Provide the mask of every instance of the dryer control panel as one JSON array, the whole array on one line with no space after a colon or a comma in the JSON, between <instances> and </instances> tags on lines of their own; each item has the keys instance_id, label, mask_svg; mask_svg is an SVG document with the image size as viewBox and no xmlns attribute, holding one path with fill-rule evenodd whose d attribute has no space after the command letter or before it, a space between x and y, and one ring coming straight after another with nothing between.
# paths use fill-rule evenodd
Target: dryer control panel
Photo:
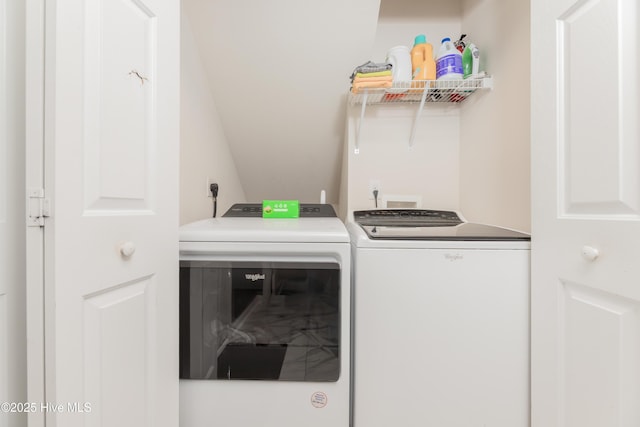
<instances>
[{"instance_id":1,"label":"dryer control panel","mask_svg":"<svg viewBox=\"0 0 640 427\"><path fill-rule=\"evenodd\" d=\"M262 217L262 204L254 203L241 203L239 204L235 204L229 208L229 210L222 217L240 217L253 218ZM326 217L337 217L335 211L331 205L327 204L304 204L300 204L300 218L309 217L313 217L317 218Z\"/></svg>"}]
</instances>

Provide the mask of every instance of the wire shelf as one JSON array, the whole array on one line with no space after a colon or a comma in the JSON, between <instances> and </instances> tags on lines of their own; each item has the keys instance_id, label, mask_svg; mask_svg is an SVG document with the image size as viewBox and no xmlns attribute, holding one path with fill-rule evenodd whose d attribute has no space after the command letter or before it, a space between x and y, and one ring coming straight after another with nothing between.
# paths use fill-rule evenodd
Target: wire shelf
<instances>
[{"instance_id":1,"label":"wire shelf","mask_svg":"<svg viewBox=\"0 0 640 427\"><path fill-rule=\"evenodd\" d=\"M389 88L374 88L360 89L357 93L349 92L349 105L359 105L364 103L369 105L403 103L418 103L422 102L433 103L461 103L479 89L492 89L492 77L483 77L454 80L416 80L409 82L398 82Z\"/></svg>"},{"instance_id":2,"label":"wire shelf","mask_svg":"<svg viewBox=\"0 0 640 427\"><path fill-rule=\"evenodd\" d=\"M357 155L360 150L360 137L362 124L364 120L367 105L397 104L406 103L420 103L416 110L409 140L409 147L413 146L417 125L425 103L434 103L459 104L479 89L493 89L493 81L491 76L483 75L475 78L452 80L416 80L409 82L395 83L391 88L370 88L362 89L354 94L352 89L348 95L349 105L361 105L360 116L356 130L354 151Z\"/></svg>"}]
</instances>

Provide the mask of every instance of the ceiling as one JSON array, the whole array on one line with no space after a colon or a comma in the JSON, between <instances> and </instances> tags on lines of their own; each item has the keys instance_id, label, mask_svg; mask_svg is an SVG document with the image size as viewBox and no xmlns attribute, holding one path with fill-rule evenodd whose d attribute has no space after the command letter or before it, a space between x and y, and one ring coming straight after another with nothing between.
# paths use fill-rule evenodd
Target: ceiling
<instances>
[{"instance_id":1,"label":"ceiling","mask_svg":"<svg viewBox=\"0 0 640 427\"><path fill-rule=\"evenodd\" d=\"M337 203L345 127L346 101L350 74L355 67L371 59L380 4L380 0L325 0L317 2L289 0L183 0L184 9L193 31L228 142L248 201L267 199L297 199L304 202L317 202L321 191L326 189L328 202Z\"/></svg>"}]
</instances>

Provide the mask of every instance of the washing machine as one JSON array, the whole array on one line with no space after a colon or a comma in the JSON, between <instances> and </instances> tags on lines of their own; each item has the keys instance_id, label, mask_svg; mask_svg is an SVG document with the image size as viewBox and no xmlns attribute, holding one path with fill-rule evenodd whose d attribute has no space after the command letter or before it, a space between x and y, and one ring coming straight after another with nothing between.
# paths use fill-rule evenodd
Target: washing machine
<instances>
[{"instance_id":1,"label":"washing machine","mask_svg":"<svg viewBox=\"0 0 640 427\"><path fill-rule=\"evenodd\" d=\"M348 427L350 418L350 328L351 308L350 285L350 243L348 231L329 204L301 204L299 218L262 219L262 204L239 204L231 207L223 217L207 219L183 226L180 233L180 427L251 426L280 427L285 426Z\"/></svg>"},{"instance_id":2,"label":"washing machine","mask_svg":"<svg viewBox=\"0 0 640 427\"><path fill-rule=\"evenodd\" d=\"M466 222L459 213L450 211L389 209L354 212L347 225L351 236L354 283L354 382L353 401L354 427L465 427L470 426L529 427L529 305L530 235L511 230Z\"/></svg>"}]
</instances>

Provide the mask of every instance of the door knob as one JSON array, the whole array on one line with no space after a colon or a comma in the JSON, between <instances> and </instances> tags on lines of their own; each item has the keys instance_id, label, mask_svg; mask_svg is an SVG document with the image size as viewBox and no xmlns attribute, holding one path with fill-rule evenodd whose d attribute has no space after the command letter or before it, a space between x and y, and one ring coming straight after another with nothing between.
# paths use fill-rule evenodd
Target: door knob
<instances>
[{"instance_id":1,"label":"door knob","mask_svg":"<svg viewBox=\"0 0 640 427\"><path fill-rule=\"evenodd\" d=\"M136 248L134 243L129 241L124 243L120 246L120 252L123 257L131 257L135 252Z\"/></svg>"},{"instance_id":2,"label":"door knob","mask_svg":"<svg viewBox=\"0 0 640 427\"><path fill-rule=\"evenodd\" d=\"M598 249L591 246L586 245L582 247L582 254L584 258L588 261L592 261L596 260L599 256L600 254Z\"/></svg>"}]
</instances>

